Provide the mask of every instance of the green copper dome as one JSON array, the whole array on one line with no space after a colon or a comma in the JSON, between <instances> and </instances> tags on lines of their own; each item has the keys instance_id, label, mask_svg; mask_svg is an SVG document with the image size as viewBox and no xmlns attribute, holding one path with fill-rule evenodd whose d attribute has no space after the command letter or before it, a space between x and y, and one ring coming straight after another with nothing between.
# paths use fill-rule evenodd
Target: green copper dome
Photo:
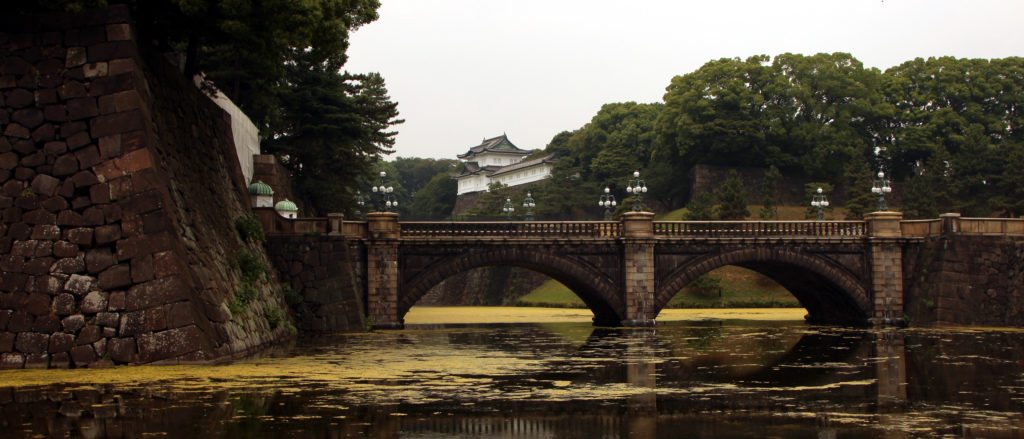
<instances>
[{"instance_id":1,"label":"green copper dome","mask_svg":"<svg viewBox=\"0 0 1024 439\"><path fill-rule=\"evenodd\" d=\"M296 204L288 199L285 199L275 204L274 209L280 212L297 212L298 208Z\"/></svg>"},{"instance_id":2,"label":"green copper dome","mask_svg":"<svg viewBox=\"0 0 1024 439\"><path fill-rule=\"evenodd\" d=\"M256 180L248 186L248 190L251 195L272 196L274 193L273 189L267 184L260 180Z\"/></svg>"}]
</instances>

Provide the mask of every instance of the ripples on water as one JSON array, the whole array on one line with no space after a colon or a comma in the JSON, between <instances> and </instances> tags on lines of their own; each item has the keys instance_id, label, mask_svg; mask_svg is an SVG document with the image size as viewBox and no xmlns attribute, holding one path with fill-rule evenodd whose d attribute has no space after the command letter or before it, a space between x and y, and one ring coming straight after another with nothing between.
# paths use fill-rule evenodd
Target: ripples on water
<instances>
[{"instance_id":1,"label":"ripples on water","mask_svg":"<svg viewBox=\"0 0 1024 439\"><path fill-rule=\"evenodd\" d=\"M327 336L302 341L264 357L221 366L166 366L67 371L0 371L0 437L347 437L681 437L791 437L830 438L934 436L1024 438L1024 333L1016 331L948 329L874 330L808 326L796 321L709 320L660 323L656 329L597 329L584 322L527 324L410 325L406 330Z\"/></svg>"}]
</instances>

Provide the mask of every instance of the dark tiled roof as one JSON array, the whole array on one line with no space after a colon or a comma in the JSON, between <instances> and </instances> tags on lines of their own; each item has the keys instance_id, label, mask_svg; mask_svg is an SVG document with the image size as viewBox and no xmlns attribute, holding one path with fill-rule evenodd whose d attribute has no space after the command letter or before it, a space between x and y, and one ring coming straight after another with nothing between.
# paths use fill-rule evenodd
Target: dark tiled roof
<instances>
[{"instance_id":1,"label":"dark tiled roof","mask_svg":"<svg viewBox=\"0 0 1024 439\"><path fill-rule=\"evenodd\" d=\"M465 162L465 167L463 171L454 177L457 178L475 174L482 172L486 175L489 175L502 168L501 166L492 165L482 166L484 167L479 166L478 162Z\"/></svg>"},{"instance_id":2,"label":"dark tiled roof","mask_svg":"<svg viewBox=\"0 0 1024 439\"><path fill-rule=\"evenodd\" d=\"M541 164L554 162L554 155L548 155L542 157L502 167L498 170L489 175L498 175Z\"/></svg>"},{"instance_id":3,"label":"dark tiled roof","mask_svg":"<svg viewBox=\"0 0 1024 439\"><path fill-rule=\"evenodd\" d=\"M461 159L472 157L474 155L486 152L502 152L527 154L531 151L524 150L519 148L510 142L505 134L500 136L488 139L484 139L480 145L471 147L467 153L456 156Z\"/></svg>"}]
</instances>

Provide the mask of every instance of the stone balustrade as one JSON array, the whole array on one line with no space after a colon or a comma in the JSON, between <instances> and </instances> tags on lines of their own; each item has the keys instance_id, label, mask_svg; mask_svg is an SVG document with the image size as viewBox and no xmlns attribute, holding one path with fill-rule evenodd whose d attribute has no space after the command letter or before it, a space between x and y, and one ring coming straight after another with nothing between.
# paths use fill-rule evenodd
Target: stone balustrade
<instances>
[{"instance_id":1,"label":"stone balustrade","mask_svg":"<svg viewBox=\"0 0 1024 439\"><path fill-rule=\"evenodd\" d=\"M517 221L501 222L423 222L413 221L400 223L402 239L417 238L452 238L475 237L532 238L616 238L622 235L621 222L603 221L541 221L521 222Z\"/></svg>"},{"instance_id":2,"label":"stone balustrade","mask_svg":"<svg viewBox=\"0 0 1024 439\"><path fill-rule=\"evenodd\" d=\"M815 237L860 237L866 234L865 221L655 221L654 226L654 234L659 237L760 237L781 236L792 237L796 236Z\"/></svg>"}]
</instances>

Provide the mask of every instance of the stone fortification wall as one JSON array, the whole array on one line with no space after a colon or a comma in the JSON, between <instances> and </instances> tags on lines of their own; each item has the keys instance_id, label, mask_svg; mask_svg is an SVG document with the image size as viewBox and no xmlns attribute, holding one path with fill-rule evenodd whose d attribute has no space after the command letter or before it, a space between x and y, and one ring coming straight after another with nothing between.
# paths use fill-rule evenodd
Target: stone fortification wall
<instances>
[{"instance_id":1,"label":"stone fortification wall","mask_svg":"<svg viewBox=\"0 0 1024 439\"><path fill-rule=\"evenodd\" d=\"M905 308L912 325L929 324L982 325L991 326L1024 326L1024 237L955 235L931 238L922 244L905 250L904 264L905 282Z\"/></svg>"},{"instance_id":2,"label":"stone fortification wall","mask_svg":"<svg viewBox=\"0 0 1024 439\"><path fill-rule=\"evenodd\" d=\"M289 304L296 313L296 321L300 331L313 333L335 331L360 330L365 329L362 303L365 295L364 263L366 250L356 243L348 242L343 236L289 235L278 235L268 238L268 250L274 265L294 293Z\"/></svg>"},{"instance_id":3,"label":"stone fortification wall","mask_svg":"<svg viewBox=\"0 0 1024 439\"><path fill-rule=\"evenodd\" d=\"M0 268L0 367L75 367L130 363L206 361L245 354L292 333L282 296L260 281L240 299L241 277L237 259L241 253L268 264L262 248L244 245L234 229L234 220L248 212L244 178L236 160L229 117L161 58L141 56L127 9L117 7L73 16L0 18ZM226 304L237 301L234 313Z\"/></svg>"}]
</instances>

